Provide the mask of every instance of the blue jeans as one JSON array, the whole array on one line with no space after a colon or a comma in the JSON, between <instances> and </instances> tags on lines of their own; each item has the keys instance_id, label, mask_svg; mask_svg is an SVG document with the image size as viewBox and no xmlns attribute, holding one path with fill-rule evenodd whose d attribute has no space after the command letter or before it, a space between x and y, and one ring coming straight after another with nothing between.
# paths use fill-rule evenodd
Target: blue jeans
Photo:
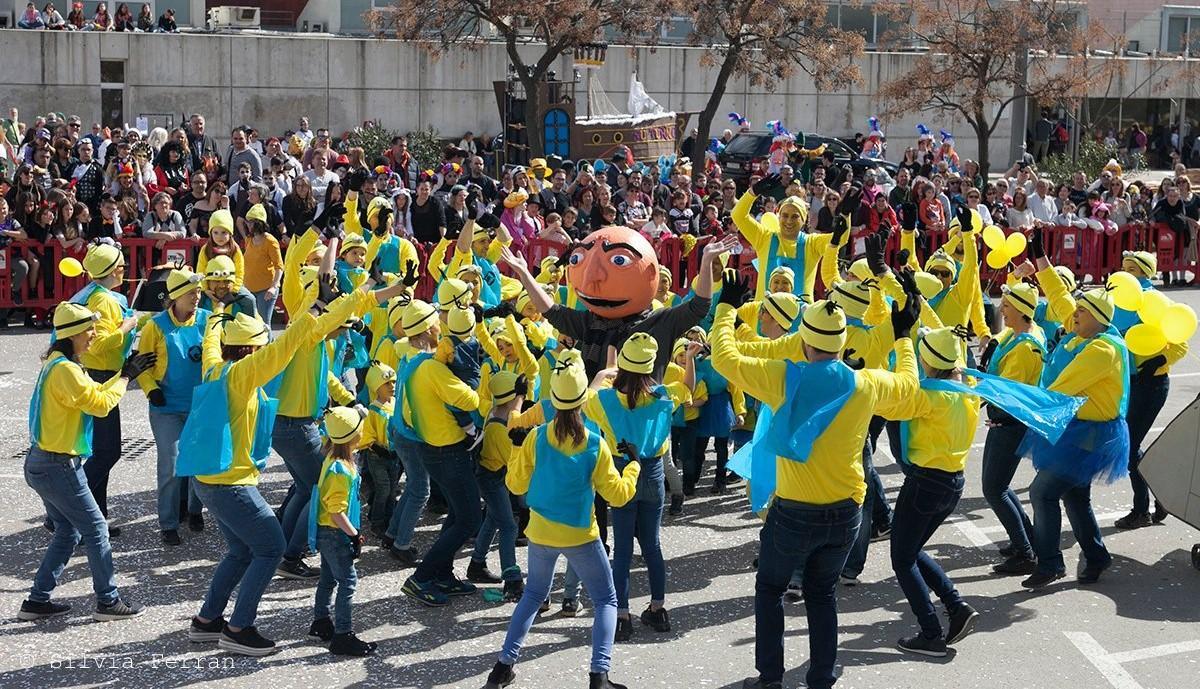
<instances>
[{"instance_id":1,"label":"blue jeans","mask_svg":"<svg viewBox=\"0 0 1200 689\"><path fill-rule=\"evenodd\" d=\"M37 492L44 504L48 518L55 528L46 552L34 578L29 597L34 602L48 602L76 546L82 541L85 545L98 604L111 604L118 599L107 523L90 491L79 459L68 455L46 452L35 446L29 452L24 467L25 482Z\"/></svg>"},{"instance_id":2,"label":"blue jeans","mask_svg":"<svg viewBox=\"0 0 1200 689\"><path fill-rule=\"evenodd\" d=\"M872 461L872 474L866 478L875 487L874 500L866 504L866 508L872 511L872 525L886 525L890 528L892 513L892 509L888 502L881 478ZM882 417L876 416L870 421L869 430L870 451L873 456L878 446L878 439L881 433L886 430L892 457L899 457L901 444L898 422L888 422Z\"/></svg>"},{"instance_id":3,"label":"blue jeans","mask_svg":"<svg viewBox=\"0 0 1200 689\"><path fill-rule=\"evenodd\" d=\"M1062 512L1059 507L1060 499L1065 510L1073 532L1088 564L1105 567L1112 560L1103 543L1099 527L1092 510L1090 497L1091 483L1080 484L1048 471L1039 471L1030 487L1030 497L1034 512L1033 546L1038 560L1038 573L1065 573L1065 564L1060 545Z\"/></svg>"},{"instance_id":4,"label":"blue jeans","mask_svg":"<svg viewBox=\"0 0 1200 689\"><path fill-rule=\"evenodd\" d=\"M918 620L925 638L942 638L942 629L935 610L929 598L930 588L939 596L948 611L953 612L963 605L963 601L942 568L922 548L959 503L965 482L962 472L952 473L910 465L896 502L890 539L891 545L891 562L899 584Z\"/></svg>"},{"instance_id":5,"label":"blue jeans","mask_svg":"<svg viewBox=\"0 0 1200 689\"><path fill-rule=\"evenodd\" d=\"M195 481L196 491L217 522L227 545L227 552L214 570L212 580L199 614L204 619L215 619L223 614L235 587L239 589L233 613L227 622L231 627L244 628L254 625L260 600L282 559L285 543L279 522L255 485L218 485Z\"/></svg>"},{"instance_id":6,"label":"blue jeans","mask_svg":"<svg viewBox=\"0 0 1200 689\"><path fill-rule=\"evenodd\" d=\"M309 505L312 489L318 481L323 460L322 443L318 424L314 419L277 416L272 435L272 447L282 458L295 486L295 494L286 502L281 521L284 537L287 544L284 557L294 560L300 558L307 548Z\"/></svg>"},{"instance_id":7,"label":"blue jeans","mask_svg":"<svg viewBox=\"0 0 1200 689\"><path fill-rule=\"evenodd\" d=\"M763 682L781 681L784 673L784 611L782 597L794 572L801 569L809 635L810 667L806 677L807 686L813 689L829 689L836 680L834 674L837 651L837 624L836 583L858 531L862 508L850 499L827 505L819 505L776 499L772 505L760 535L759 565L756 576L755 595L756 668Z\"/></svg>"},{"instance_id":8,"label":"blue jeans","mask_svg":"<svg viewBox=\"0 0 1200 689\"><path fill-rule=\"evenodd\" d=\"M851 578L857 578L864 569L872 534L873 514L873 507L881 499L882 482L874 468L872 458L871 445L869 441L864 444L862 461L866 483L866 491L861 520L856 539L848 555L842 574ZM892 517L889 513L889 522Z\"/></svg>"},{"instance_id":9,"label":"blue jeans","mask_svg":"<svg viewBox=\"0 0 1200 689\"><path fill-rule=\"evenodd\" d=\"M150 406L149 419L157 450L158 521L160 530L173 530L178 529L181 517L180 512L181 492L186 489L188 496L188 514L200 514L203 507L189 477L176 477L175 472L175 464L178 452L178 442L188 414L158 412Z\"/></svg>"},{"instance_id":10,"label":"blue jeans","mask_svg":"<svg viewBox=\"0 0 1200 689\"><path fill-rule=\"evenodd\" d=\"M278 295L278 292L274 298L267 299L267 290L252 293L257 311L260 317L269 326L273 316Z\"/></svg>"},{"instance_id":11,"label":"blue jeans","mask_svg":"<svg viewBox=\"0 0 1200 689\"><path fill-rule=\"evenodd\" d=\"M479 490L486 506L486 515L483 519L476 539L472 556L472 561L485 562L493 540L499 532L499 557L504 581L519 581L523 578L520 568L516 561L516 552L517 524L513 515L509 492L505 483L505 469L490 471L480 466L476 472Z\"/></svg>"},{"instance_id":12,"label":"blue jeans","mask_svg":"<svg viewBox=\"0 0 1200 689\"><path fill-rule=\"evenodd\" d=\"M334 618L334 632L340 634L352 632L351 605L357 581L357 574L352 555L352 548L349 537L339 529L322 526L318 530L317 548L321 556L320 577L316 588L313 615L315 619L328 618L330 614L330 603L336 586L337 594L333 612Z\"/></svg>"},{"instance_id":13,"label":"blue jeans","mask_svg":"<svg viewBox=\"0 0 1200 689\"><path fill-rule=\"evenodd\" d=\"M1148 485L1140 473L1139 468L1142 454L1141 445L1166 401L1169 390L1169 376L1164 375L1145 379L1135 377L1131 380L1129 404L1126 420L1130 437L1130 451L1129 470L1131 486L1133 491L1133 512L1148 513L1150 509L1150 493Z\"/></svg>"},{"instance_id":14,"label":"blue jeans","mask_svg":"<svg viewBox=\"0 0 1200 689\"><path fill-rule=\"evenodd\" d=\"M402 549L410 546L416 526L430 495L430 479L421 456L420 444L394 439L394 448L400 458L406 478L405 487L395 508L386 534L393 539L395 548Z\"/></svg>"},{"instance_id":15,"label":"blue jeans","mask_svg":"<svg viewBox=\"0 0 1200 689\"><path fill-rule=\"evenodd\" d=\"M560 554L565 556L571 568L579 573L594 605L593 614L591 672L603 673L611 670L611 655L616 626L616 595L607 556L601 542L597 540L583 545L566 548L556 548L530 543L528 547L528 577L522 598L516 605L499 658L501 662L511 665L516 663L524 640L530 629L540 606L548 595L552 584L555 565Z\"/></svg>"},{"instance_id":16,"label":"blue jeans","mask_svg":"<svg viewBox=\"0 0 1200 689\"><path fill-rule=\"evenodd\" d=\"M1033 530L1032 523L1022 507L1020 500L1010 485L1022 458L1016 452L1027 430L1021 423L1011 422L1003 425L992 426L988 430L983 451L982 468L982 486L983 496L1000 521L1006 532L1011 546L1027 556L1032 557L1034 552L1029 537Z\"/></svg>"},{"instance_id":17,"label":"blue jeans","mask_svg":"<svg viewBox=\"0 0 1200 689\"><path fill-rule=\"evenodd\" d=\"M618 615L629 613L629 582L635 536L647 568L651 602L660 604L665 600L666 570L660 544L660 527L665 497L662 458L653 458L643 462L634 498L624 506L610 509L613 535L613 580L617 595Z\"/></svg>"},{"instance_id":18,"label":"blue jeans","mask_svg":"<svg viewBox=\"0 0 1200 689\"><path fill-rule=\"evenodd\" d=\"M464 441L443 447L423 445L419 449L430 479L439 487L447 503L448 513L437 538L425 554L413 575L414 581L423 584L431 582L446 582L454 579L453 564L456 553L481 526L480 492L477 482L472 479L475 461Z\"/></svg>"}]
</instances>

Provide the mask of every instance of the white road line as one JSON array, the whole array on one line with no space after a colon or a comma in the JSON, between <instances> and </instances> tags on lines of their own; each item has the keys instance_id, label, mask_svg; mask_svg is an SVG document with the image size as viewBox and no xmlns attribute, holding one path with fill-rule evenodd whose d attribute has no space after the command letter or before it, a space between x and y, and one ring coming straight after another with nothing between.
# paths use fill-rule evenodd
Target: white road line
<instances>
[{"instance_id":1,"label":"white road line","mask_svg":"<svg viewBox=\"0 0 1200 689\"><path fill-rule=\"evenodd\" d=\"M977 547L987 547L993 544L993 540L988 534L1005 532L1003 525L995 524L984 526L977 526L977 520L972 520L960 515L956 515L948 520L956 526L963 535ZM1095 514L1097 522L1105 522L1109 520L1124 516L1127 512L1108 512ZM1070 528L1069 523L1064 519L1064 532Z\"/></svg>"},{"instance_id":2,"label":"white road line","mask_svg":"<svg viewBox=\"0 0 1200 689\"><path fill-rule=\"evenodd\" d=\"M1090 634L1083 632L1063 632L1082 654L1115 689L1144 689L1121 665L1123 664L1171 655L1200 651L1200 640L1173 643L1116 653L1108 653Z\"/></svg>"},{"instance_id":3,"label":"white road line","mask_svg":"<svg viewBox=\"0 0 1200 689\"><path fill-rule=\"evenodd\" d=\"M1120 663L1126 663L1144 660L1170 655L1200 651L1200 640L1174 643L1112 654L1109 658Z\"/></svg>"}]
</instances>

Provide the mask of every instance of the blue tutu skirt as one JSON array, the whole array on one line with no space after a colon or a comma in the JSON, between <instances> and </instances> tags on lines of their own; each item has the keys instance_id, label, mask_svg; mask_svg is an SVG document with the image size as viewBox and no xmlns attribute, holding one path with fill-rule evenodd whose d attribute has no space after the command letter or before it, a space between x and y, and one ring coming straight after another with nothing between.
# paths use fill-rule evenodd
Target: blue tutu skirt
<instances>
[{"instance_id":1,"label":"blue tutu skirt","mask_svg":"<svg viewBox=\"0 0 1200 689\"><path fill-rule=\"evenodd\" d=\"M700 409L699 416L695 422L697 437L716 438L729 438L735 419L732 407L730 393L726 390L710 395L707 401Z\"/></svg>"},{"instance_id":2,"label":"blue tutu skirt","mask_svg":"<svg viewBox=\"0 0 1200 689\"><path fill-rule=\"evenodd\" d=\"M1123 418L1100 422L1075 419L1068 426L1059 441L1053 445L1037 433L1027 432L1018 449L1018 455L1031 457L1035 468L1039 471L1047 471L1073 481L1078 485L1101 481L1110 483L1127 476L1130 443L1127 423Z\"/></svg>"}]
</instances>

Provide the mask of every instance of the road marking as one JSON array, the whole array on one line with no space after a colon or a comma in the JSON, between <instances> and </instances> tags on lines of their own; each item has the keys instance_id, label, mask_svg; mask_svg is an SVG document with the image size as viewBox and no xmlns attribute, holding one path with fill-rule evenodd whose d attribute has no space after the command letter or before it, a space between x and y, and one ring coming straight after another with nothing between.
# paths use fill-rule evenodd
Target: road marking
<instances>
[{"instance_id":1,"label":"road marking","mask_svg":"<svg viewBox=\"0 0 1200 689\"><path fill-rule=\"evenodd\" d=\"M1005 532L1002 524L994 524L986 526L977 525L977 520L972 520L962 515L955 515L947 520L955 525L963 535L977 547L986 547L992 545L994 541L988 534ZM1125 516L1126 512L1107 512L1094 515L1098 523ZM1064 519L1065 532L1070 529L1069 523Z\"/></svg>"},{"instance_id":2,"label":"road marking","mask_svg":"<svg viewBox=\"0 0 1200 689\"><path fill-rule=\"evenodd\" d=\"M1121 664L1172 655L1200 651L1200 640L1167 644L1117 653L1109 653L1087 632L1064 632L1064 634L1081 653L1115 689L1145 689L1122 666Z\"/></svg>"}]
</instances>

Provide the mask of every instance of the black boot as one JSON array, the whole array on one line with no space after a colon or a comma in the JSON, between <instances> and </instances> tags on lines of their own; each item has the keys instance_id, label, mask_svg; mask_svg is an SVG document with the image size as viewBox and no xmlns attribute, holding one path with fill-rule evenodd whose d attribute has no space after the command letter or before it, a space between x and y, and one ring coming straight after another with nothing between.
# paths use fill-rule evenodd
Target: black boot
<instances>
[{"instance_id":1,"label":"black boot","mask_svg":"<svg viewBox=\"0 0 1200 689\"><path fill-rule=\"evenodd\" d=\"M467 570L467 580L474 583L489 584L501 583L502 578L493 573L488 569L485 561L479 561L472 559L469 563Z\"/></svg>"},{"instance_id":2,"label":"black boot","mask_svg":"<svg viewBox=\"0 0 1200 689\"><path fill-rule=\"evenodd\" d=\"M512 666L498 661L494 666L488 676L484 689L501 689L509 685L514 681L516 676Z\"/></svg>"},{"instance_id":3,"label":"black boot","mask_svg":"<svg viewBox=\"0 0 1200 689\"><path fill-rule=\"evenodd\" d=\"M365 642L357 638L353 632L341 634L335 634L330 644L330 652L335 655L353 656L360 657L371 655L376 651L378 645L373 642Z\"/></svg>"},{"instance_id":4,"label":"black boot","mask_svg":"<svg viewBox=\"0 0 1200 689\"><path fill-rule=\"evenodd\" d=\"M608 672L602 673L589 673L589 689L627 689L626 685L616 683L611 681L608 677Z\"/></svg>"}]
</instances>

